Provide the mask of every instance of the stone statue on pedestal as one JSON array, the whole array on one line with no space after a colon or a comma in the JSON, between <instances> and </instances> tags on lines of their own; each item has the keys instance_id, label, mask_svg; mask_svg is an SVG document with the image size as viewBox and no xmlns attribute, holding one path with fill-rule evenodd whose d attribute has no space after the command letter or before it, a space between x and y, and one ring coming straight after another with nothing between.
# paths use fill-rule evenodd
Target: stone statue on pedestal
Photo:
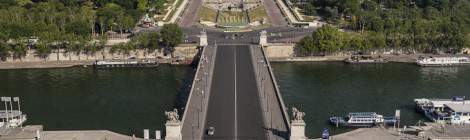
<instances>
[{"instance_id":1,"label":"stone statue on pedestal","mask_svg":"<svg viewBox=\"0 0 470 140\"><path fill-rule=\"evenodd\" d=\"M304 118L305 114L304 112L300 112L297 108L293 107L292 110L293 115L294 119L293 117L294 120L292 121L303 121L303 116Z\"/></svg>"},{"instance_id":2,"label":"stone statue on pedestal","mask_svg":"<svg viewBox=\"0 0 470 140\"><path fill-rule=\"evenodd\" d=\"M309 139L305 136L305 127L306 125L303 119L303 118L305 115L305 113L298 110L298 109L294 107L292 108L293 120L291 121L290 140L305 140Z\"/></svg>"},{"instance_id":3,"label":"stone statue on pedestal","mask_svg":"<svg viewBox=\"0 0 470 140\"><path fill-rule=\"evenodd\" d=\"M175 109L172 111L165 111L165 114L167 118L167 121L165 125L166 127L166 133L165 140L182 140L181 127L182 125L180 120L179 119L178 111L179 110Z\"/></svg>"},{"instance_id":4,"label":"stone statue on pedestal","mask_svg":"<svg viewBox=\"0 0 470 140\"><path fill-rule=\"evenodd\" d=\"M171 122L176 123L180 121L179 118L178 111L179 110L175 109L172 111L165 111L165 113L167 117L167 122Z\"/></svg>"}]
</instances>

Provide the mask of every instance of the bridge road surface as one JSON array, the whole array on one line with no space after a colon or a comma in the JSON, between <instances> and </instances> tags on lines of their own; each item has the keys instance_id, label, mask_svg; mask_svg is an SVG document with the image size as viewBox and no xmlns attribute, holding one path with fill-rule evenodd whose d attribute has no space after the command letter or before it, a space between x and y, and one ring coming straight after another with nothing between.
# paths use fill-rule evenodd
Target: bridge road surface
<instances>
[{"instance_id":1,"label":"bridge road surface","mask_svg":"<svg viewBox=\"0 0 470 140\"><path fill-rule=\"evenodd\" d=\"M215 128L215 132L213 136L204 135L203 139L246 140L260 140L267 139L267 135L268 131L265 129L263 116L259 97L256 82L255 72L253 66L249 45L222 45L217 48L215 65L210 97L208 110L204 127L206 128L213 127Z\"/></svg>"}]
</instances>

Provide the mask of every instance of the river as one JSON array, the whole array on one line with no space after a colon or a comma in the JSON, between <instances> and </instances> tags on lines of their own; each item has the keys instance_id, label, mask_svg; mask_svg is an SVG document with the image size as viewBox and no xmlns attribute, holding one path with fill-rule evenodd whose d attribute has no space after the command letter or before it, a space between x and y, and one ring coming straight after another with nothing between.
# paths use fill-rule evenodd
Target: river
<instances>
[{"instance_id":1,"label":"river","mask_svg":"<svg viewBox=\"0 0 470 140\"><path fill-rule=\"evenodd\" d=\"M335 134L349 130L328 126L327 119L331 116L343 116L350 112L376 112L385 116L393 116L396 109L400 109L402 125L415 125L418 120L428 121L422 115L415 112L413 98L450 98L453 96L465 96L470 97L470 67L419 67L412 64L395 63L364 65L355 65L345 64L341 62L301 62L297 63L273 63L272 66L285 101L288 107L296 107L306 112L307 132L309 137L319 137L323 128L329 128Z\"/></svg>"},{"instance_id":2,"label":"river","mask_svg":"<svg viewBox=\"0 0 470 140\"><path fill-rule=\"evenodd\" d=\"M169 110L176 106L184 87L189 86L191 68L187 66L169 66L163 65L157 68L133 69L116 69L98 70L78 67L70 68L36 69L0 70L0 96L17 96L21 97L23 112L27 113L29 118L27 124L42 124L46 130L78 130L89 129L108 130L129 135L135 134L141 137L143 129L147 128L152 131L164 129L165 110ZM273 69L285 101L288 107L296 107L306 112L307 132L309 137L319 137L323 128L330 128L334 134L350 130L331 127L327 124L327 118L334 115L344 115L349 112L372 111L392 117L396 109L401 109L402 125L413 125L419 120L426 120L414 111L413 99L422 97L433 98L447 98L458 95L465 95L470 98L470 67L424 68L410 64L394 63L371 65L349 65L338 62L303 62L301 63L272 63Z\"/></svg>"},{"instance_id":3,"label":"river","mask_svg":"<svg viewBox=\"0 0 470 140\"><path fill-rule=\"evenodd\" d=\"M171 66L163 65L157 68L133 69L99 69L75 67L71 68L33 69L7 70L0 70L0 96L19 96L21 100L21 108L28 116L27 124L43 124L45 130L82 130L86 129L99 130L108 130L129 135L133 135L142 136L143 129L149 129L152 131L164 129L164 111L170 110L176 105L176 101L179 94L183 89L184 85L188 85L187 78L191 68L187 66Z\"/></svg>"}]
</instances>

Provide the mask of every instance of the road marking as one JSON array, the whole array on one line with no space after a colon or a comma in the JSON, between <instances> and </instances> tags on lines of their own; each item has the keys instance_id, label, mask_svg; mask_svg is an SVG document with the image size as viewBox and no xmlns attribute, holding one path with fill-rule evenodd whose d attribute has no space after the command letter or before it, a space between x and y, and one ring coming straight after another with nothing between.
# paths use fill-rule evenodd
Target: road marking
<instances>
[{"instance_id":1,"label":"road marking","mask_svg":"<svg viewBox=\"0 0 470 140\"><path fill-rule=\"evenodd\" d=\"M234 73L234 82L235 80L234 85L235 85L234 90L234 97L235 95L234 99L235 103L234 101L235 115L234 113L235 117L235 126L234 124L235 128L234 139L236 140L237 138L237 90L236 92L237 86L237 58L236 51L237 51L235 47L233 47L234 49L234 70L235 68Z\"/></svg>"}]
</instances>

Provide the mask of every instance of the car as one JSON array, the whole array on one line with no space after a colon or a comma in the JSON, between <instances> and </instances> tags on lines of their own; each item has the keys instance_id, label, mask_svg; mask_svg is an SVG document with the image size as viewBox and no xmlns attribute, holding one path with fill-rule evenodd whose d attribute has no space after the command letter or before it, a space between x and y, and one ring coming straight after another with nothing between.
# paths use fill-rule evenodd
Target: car
<instances>
[{"instance_id":1,"label":"car","mask_svg":"<svg viewBox=\"0 0 470 140\"><path fill-rule=\"evenodd\" d=\"M211 136L214 135L215 129L214 127L209 127L207 131L207 135Z\"/></svg>"}]
</instances>

